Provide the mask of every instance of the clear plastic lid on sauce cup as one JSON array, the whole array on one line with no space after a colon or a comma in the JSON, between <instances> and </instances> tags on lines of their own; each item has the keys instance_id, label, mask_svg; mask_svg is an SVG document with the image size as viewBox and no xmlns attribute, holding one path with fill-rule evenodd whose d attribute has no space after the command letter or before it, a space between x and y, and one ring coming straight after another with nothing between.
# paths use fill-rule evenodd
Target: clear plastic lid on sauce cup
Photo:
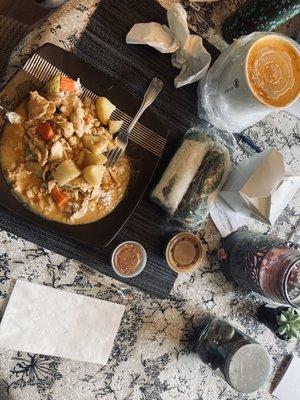
<instances>
[{"instance_id":1,"label":"clear plastic lid on sauce cup","mask_svg":"<svg viewBox=\"0 0 300 400\"><path fill-rule=\"evenodd\" d=\"M111 259L111 263L114 270L116 274L124 278L131 278L136 276L143 271L146 265L147 259L147 255L145 250L142 245L137 242L131 241L126 241L117 246L112 255Z\"/></svg>"},{"instance_id":2,"label":"clear plastic lid on sauce cup","mask_svg":"<svg viewBox=\"0 0 300 400\"><path fill-rule=\"evenodd\" d=\"M171 238L166 248L165 254L166 260L169 266L173 270L178 273L187 273L193 271L199 267L203 258L204 250L201 242L199 238L195 235L190 232L180 232Z\"/></svg>"}]
</instances>

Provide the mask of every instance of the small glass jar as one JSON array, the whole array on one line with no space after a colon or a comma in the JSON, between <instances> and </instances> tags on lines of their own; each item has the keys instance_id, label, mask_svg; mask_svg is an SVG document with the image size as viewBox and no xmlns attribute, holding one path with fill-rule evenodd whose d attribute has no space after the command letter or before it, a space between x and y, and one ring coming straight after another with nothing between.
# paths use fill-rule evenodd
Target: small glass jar
<instances>
[{"instance_id":1,"label":"small glass jar","mask_svg":"<svg viewBox=\"0 0 300 400\"><path fill-rule=\"evenodd\" d=\"M269 237L264 234L255 233L248 231L236 231L227 236L223 241L223 245L219 252L219 257L222 269L227 278L237 283L247 289L255 292L269 299L282 304L288 304L296 308L300 306L300 252L297 244L287 243L278 239Z\"/></svg>"},{"instance_id":2,"label":"small glass jar","mask_svg":"<svg viewBox=\"0 0 300 400\"><path fill-rule=\"evenodd\" d=\"M268 353L260 344L225 321L218 319L212 319L204 321L197 329L195 339L195 350L201 359L205 364L209 365L211 369L221 377L236 390L243 393L250 393L255 391L265 384L270 372L271 363Z\"/></svg>"}]
</instances>

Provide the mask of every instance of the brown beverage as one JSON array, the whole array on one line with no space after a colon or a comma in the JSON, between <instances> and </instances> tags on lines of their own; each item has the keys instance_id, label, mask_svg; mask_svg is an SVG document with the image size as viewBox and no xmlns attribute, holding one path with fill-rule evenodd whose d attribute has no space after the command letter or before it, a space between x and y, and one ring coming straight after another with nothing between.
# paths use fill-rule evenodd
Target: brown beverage
<instances>
[{"instance_id":1,"label":"brown beverage","mask_svg":"<svg viewBox=\"0 0 300 400\"><path fill-rule=\"evenodd\" d=\"M271 107L280 108L284 108L296 101L300 94L300 51L288 40L278 35L267 35L262 38L257 40L251 47L247 55L246 72L249 86L256 98L264 104Z\"/></svg>"}]
</instances>

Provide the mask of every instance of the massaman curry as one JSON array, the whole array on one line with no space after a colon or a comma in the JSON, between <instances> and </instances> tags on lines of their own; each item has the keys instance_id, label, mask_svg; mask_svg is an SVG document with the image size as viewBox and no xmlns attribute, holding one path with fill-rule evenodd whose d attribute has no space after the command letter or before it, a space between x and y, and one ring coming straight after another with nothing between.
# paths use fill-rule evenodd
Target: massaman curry
<instances>
[{"instance_id":1,"label":"massaman curry","mask_svg":"<svg viewBox=\"0 0 300 400\"><path fill-rule=\"evenodd\" d=\"M130 176L129 160L123 155L113 168L105 168L107 152L115 147L113 136L120 128L123 121L110 120L110 116L116 107L105 97L99 97L95 105L89 98L80 99L81 92L79 82L57 75L39 91L30 92L29 97L17 107L16 112L22 115L24 122L16 124L7 123L3 128L0 147L0 156L2 171L14 194L31 209L45 218L67 224L85 224L101 219L115 208L124 196Z\"/></svg>"}]
</instances>

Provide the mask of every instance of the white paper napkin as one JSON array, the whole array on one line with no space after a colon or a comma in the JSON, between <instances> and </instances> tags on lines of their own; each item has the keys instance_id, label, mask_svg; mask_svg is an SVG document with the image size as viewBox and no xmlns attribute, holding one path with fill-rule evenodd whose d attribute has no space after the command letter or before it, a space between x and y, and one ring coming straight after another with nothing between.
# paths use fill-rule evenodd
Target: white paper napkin
<instances>
[{"instance_id":1,"label":"white paper napkin","mask_svg":"<svg viewBox=\"0 0 300 400\"><path fill-rule=\"evenodd\" d=\"M276 387L272 393L275 396L280 400L296 400L300 399L300 358L296 356L293 356L284 374L279 383Z\"/></svg>"},{"instance_id":2,"label":"white paper napkin","mask_svg":"<svg viewBox=\"0 0 300 400\"><path fill-rule=\"evenodd\" d=\"M250 218L237 213L230 208L224 200L219 196L212 205L210 209L210 215L219 232L221 237L225 237L236 230L245 225L249 225Z\"/></svg>"},{"instance_id":3,"label":"white paper napkin","mask_svg":"<svg viewBox=\"0 0 300 400\"><path fill-rule=\"evenodd\" d=\"M156 49L162 53L172 53L172 64L181 70L180 74L175 78L174 83L176 88L198 81L205 76L211 61L211 57L203 45L201 36L195 35L190 35L187 20L187 13L181 4L178 3L168 10L167 15L169 27L155 22L147 23L139 23L134 25L128 33L126 37L126 42L130 44L146 44Z\"/></svg>"},{"instance_id":4,"label":"white paper napkin","mask_svg":"<svg viewBox=\"0 0 300 400\"><path fill-rule=\"evenodd\" d=\"M15 285L0 326L0 347L15 350L61 357L74 360L105 365L107 363L124 311L124 306L93 298L19 280Z\"/></svg>"}]
</instances>

